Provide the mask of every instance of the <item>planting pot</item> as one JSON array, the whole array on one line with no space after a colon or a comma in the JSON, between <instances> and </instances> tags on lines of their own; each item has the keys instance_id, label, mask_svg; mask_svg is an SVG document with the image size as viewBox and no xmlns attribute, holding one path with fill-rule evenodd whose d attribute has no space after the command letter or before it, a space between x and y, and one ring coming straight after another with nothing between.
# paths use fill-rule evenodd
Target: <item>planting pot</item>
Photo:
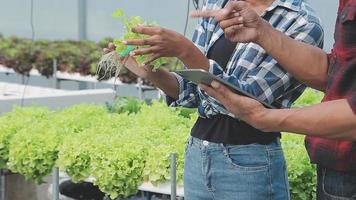
<instances>
[{"instance_id":1,"label":"planting pot","mask_svg":"<svg viewBox=\"0 0 356 200\"><path fill-rule=\"evenodd\" d=\"M44 180L48 183L45 183L40 185L36 185L35 183L31 181L25 180L25 177L19 174L7 174L6 177L5 185L6 191L6 195L5 199L8 200L22 200L20 199L27 200L50 200L48 197L48 191L49 183L51 179L52 178L48 177Z\"/></svg>"}]
</instances>

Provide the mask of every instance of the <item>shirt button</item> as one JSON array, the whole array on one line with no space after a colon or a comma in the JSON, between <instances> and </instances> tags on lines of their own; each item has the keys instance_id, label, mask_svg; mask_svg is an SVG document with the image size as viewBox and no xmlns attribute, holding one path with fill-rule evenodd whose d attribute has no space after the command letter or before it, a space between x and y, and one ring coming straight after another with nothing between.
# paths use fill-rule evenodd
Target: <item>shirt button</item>
<instances>
[{"instance_id":1,"label":"shirt button","mask_svg":"<svg viewBox=\"0 0 356 200\"><path fill-rule=\"evenodd\" d=\"M208 146L209 144L209 142L205 140L204 139L203 144L204 146Z\"/></svg>"}]
</instances>

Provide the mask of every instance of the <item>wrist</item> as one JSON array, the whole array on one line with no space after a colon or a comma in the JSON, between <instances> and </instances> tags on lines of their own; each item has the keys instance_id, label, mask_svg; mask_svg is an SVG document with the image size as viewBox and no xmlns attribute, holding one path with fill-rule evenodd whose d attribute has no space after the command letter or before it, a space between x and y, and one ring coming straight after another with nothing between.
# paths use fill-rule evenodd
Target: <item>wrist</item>
<instances>
[{"instance_id":1,"label":"wrist","mask_svg":"<svg viewBox=\"0 0 356 200\"><path fill-rule=\"evenodd\" d=\"M266 48L270 47L269 43L270 41L270 37L272 33L271 32L273 31L273 27L266 21L263 19L262 18L258 29L257 38L255 42L264 48Z\"/></svg>"},{"instance_id":2,"label":"wrist","mask_svg":"<svg viewBox=\"0 0 356 200\"><path fill-rule=\"evenodd\" d=\"M290 120L290 116L298 109L269 109L269 111L266 117L267 121L268 120L267 124L269 124L269 127L270 131L278 132L287 131L285 132L291 131L291 122L294 123Z\"/></svg>"},{"instance_id":3,"label":"wrist","mask_svg":"<svg viewBox=\"0 0 356 200\"><path fill-rule=\"evenodd\" d=\"M268 109L264 108L263 112L262 112L254 119L257 119L256 125L257 124L260 126L255 128L257 128L265 132L276 132L281 131L280 128L281 130L280 124L281 126L281 119L279 118L278 111L277 109Z\"/></svg>"},{"instance_id":4,"label":"wrist","mask_svg":"<svg viewBox=\"0 0 356 200\"><path fill-rule=\"evenodd\" d=\"M153 70L153 66L143 66L146 72L144 75L144 77L141 77L147 79L149 81L154 83L155 81L156 75L159 74L161 69L160 68L155 70L154 72Z\"/></svg>"},{"instance_id":5,"label":"wrist","mask_svg":"<svg viewBox=\"0 0 356 200\"><path fill-rule=\"evenodd\" d=\"M177 58L183 62L186 67L193 69L203 69L207 71L209 70L209 59L201 52L199 48L195 46L192 42L188 41L190 42L185 45L181 45L181 48L179 56Z\"/></svg>"},{"instance_id":6,"label":"wrist","mask_svg":"<svg viewBox=\"0 0 356 200\"><path fill-rule=\"evenodd\" d=\"M181 42L178 49L178 53L177 58L183 62L186 60L187 60L191 57L193 52L197 50L194 48L196 48L194 44L189 41L190 42L184 41L182 41L182 44Z\"/></svg>"}]
</instances>

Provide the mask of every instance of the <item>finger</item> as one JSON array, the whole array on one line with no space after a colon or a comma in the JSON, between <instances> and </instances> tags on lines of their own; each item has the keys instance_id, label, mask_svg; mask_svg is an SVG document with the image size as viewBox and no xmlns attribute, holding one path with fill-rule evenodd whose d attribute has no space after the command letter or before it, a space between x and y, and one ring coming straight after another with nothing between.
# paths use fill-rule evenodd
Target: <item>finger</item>
<instances>
[{"instance_id":1,"label":"finger","mask_svg":"<svg viewBox=\"0 0 356 200\"><path fill-rule=\"evenodd\" d=\"M216 17L218 15L219 11L220 10L202 10L198 11L194 11L190 12L189 16L195 18L202 17Z\"/></svg>"},{"instance_id":2,"label":"finger","mask_svg":"<svg viewBox=\"0 0 356 200\"><path fill-rule=\"evenodd\" d=\"M131 52L130 51L130 56L144 55L148 54L152 54L156 52L157 52L158 48L157 50L157 47L151 47L147 48L143 48L135 50Z\"/></svg>"},{"instance_id":3,"label":"finger","mask_svg":"<svg viewBox=\"0 0 356 200\"><path fill-rule=\"evenodd\" d=\"M121 57L119 58L122 64L125 65L129 58L129 56L125 56L127 57Z\"/></svg>"},{"instance_id":4,"label":"finger","mask_svg":"<svg viewBox=\"0 0 356 200\"><path fill-rule=\"evenodd\" d=\"M235 17L225 20L220 21L220 23L219 24L222 29L225 29L231 26L243 24L243 22L244 18L240 16L241 17Z\"/></svg>"},{"instance_id":5,"label":"finger","mask_svg":"<svg viewBox=\"0 0 356 200\"><path fill-rule=\"evenodd\" d=\"M106 54L110 52L111 51L107 48L104 48L103 50L104 54Z\"/></svg>"},{"instance_id":6,"label":"finger","mask_svg":"<svg viewBox=\"0 0 356 200\"><path fill-rule=\"evenodd\" d=\"M240 31L244 28L244 25L242 24L238 24L240 25L235 25L227 28L225 29L224 30L226 36L234 38L235 37L240 35Z\"/></svg>"},{"instance_id":7,"label":"finger","mask_svg":"<svg viewBox=\"0 0 356 200\"><path fill-rule=\"evenodd\" d=\"M210 96L214 98L222 104L227 110L232 111L231 102L230 100L225 97L223 93L222 93L218 90L208 86L204 85L200 85L201 88Z\"/></svg>"},{"instance_id":8,"label":"finger","mask_svg":"<svg viewBox=\"0 0 356 200\"><path fill-rule=\"evenodd\" d=\"M150 38L146 38L148 39L143 39L129 40L125 40L121 42L126 45L142 46L149 45L153 45L154 43L154 41Z\"/></svg>"},{"instance_id":9,"label":"finger","mask_svg":"<svg viewBox=\"0 0 356 200\"><path fill-rule=\"evenodd\" d=\"M234 10L235 12L239 12L243 10L247 7L248 7L248 3L247 3L243 1L230 1L226 4L225 8L228 8Z\"/></svg>"},{"instance_id":10,"label":"finger","mask_svg":"<svg viewBox=\"0 0 356 200\"><path fill-rule=\"evenodd\" d=\"M235 14L235 11L231 8L225 8L221 9L213 10L195 11L194 11L189 14L193 17L215 17L216 20L219 21L226 19L228 19L234 16L234 15L238 15L240 14Z\"/></svg>"},{"instance_id":11,"label":"finger","mask_svg":"<svg viewBox=\"0 0 356 200\"><path fill-rule=\"evenodd\" d=\"M148 60L143 63L143 65L146 65L144 66L149 65L152 63L152 62L161 57L161 55L159 54L153 54Z\"/></svg>"},{"instance_id":12,"label":"finger","mask_svg":"<svg viewBox=\"0 0 356 200\"><path fill-rule=\"evenodd\" d=\"M214 89L222 96L223 96L225 100L232 101L238 104L239 104L242 97L242 96L237 94L233 92L226 86L216 81L213 81L211 84Z\"/></svg>"},{"instance_id":13,"label":"finger","mask_svg":"<svg viewBox=\"0 0 356 200\"><path fill-rule=\"evenodd\" d=\"M225 20L231 18L235 16L239 16L240 14L236 11L232 5L227 4L226 6L225 4L225 7L219 10L218 11L217 15L215 16L216 20L220 22L220 21Z\"/></svg>"},{"instance_id":14,"label":"finger","mask_svg":"<svg viewBox=\"0 0 356 200\"><path fill-rule=\"evenodd\" d=\"M226 103L226 99L222 93L219 93L217 89L207 86L209 85L199 84L199 87L205 91L208 95L214 98L220 102L225 105Z\"/></svg>"},{"instance_id":15,"label":"finger","mask_svg":"<svg viewBox=\"0 0 356 200\"><path fill-rule=\"evenodd\" d=\"M213 81L211 84L211 87L215 89L218 93L226 99L227 99L226 97L226 93L228 89L222 84L221 84L218 82L217 81Z\"/></svg>"},{"instance_id":16,"label":"finger","mask_svg":"<svg viewBox=\"0 0 356 200\"><path fill-rule=\"evenodd\" d=\"M108 45L108 49L115 50L116 48L116 47L113 43L109 43Z\"/></svg>"},{"instance_id":17,"label":"finger","mask_svg":"<svg viewBox=\"0 0 356 200\"><path fill-rule=\"evenodd\" d=\"M137 26L133 28L132 27L132 32L141 34L150 35L152 36L153 35L161 34L164 30L163 28L156 26L149 26L139 25L141 26Z\"/></svg>"},{"instance_id":18,"label":"finger","mask_svg":"<svg viewBox=\"0 0 356 200\"><path fill-rule=\"evenodd\" d=\"M238 24L240 25L233 25L228 27L224 29L223 29L226 35L231 35L229 34L233 35L236 35L240 29L241 29L245 26L242 24Z\"/></svg>"},{"instance_id":19,"label":"finger","mask_svg":"<svg viewBox=\"0 0 356 200\"><path fill-rule=\"evenodd\" d=\"M234 12L233 15L233 17L237 17L241 16L240 12Z\"/></svg>"}]
</instances>

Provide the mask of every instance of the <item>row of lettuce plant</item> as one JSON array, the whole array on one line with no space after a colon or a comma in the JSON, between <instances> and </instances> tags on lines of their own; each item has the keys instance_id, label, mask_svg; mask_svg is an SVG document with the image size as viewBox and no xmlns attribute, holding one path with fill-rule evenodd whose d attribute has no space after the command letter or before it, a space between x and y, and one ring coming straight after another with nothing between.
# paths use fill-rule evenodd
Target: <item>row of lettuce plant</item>
<instances>
[{"instance_id":1,"label":"row of lettuce plant","mask_svg":"<svg viewBox=\"0 0 356 200\"><path fill-rule=\"evenodd\" d=\"M37 183L42 183L45 177L51 173L52 168L56 166L69 175L73 181L78 182L92 178L99 189L107 194L112 198L121 197L127 197L136 193L139 185L146 181L157 184L169 181L170 173L169 155L173 152L178 153L177 168L179 186L183 184L184 147L192 126L196 119L197 115L194 110L167 107L163 102L154 102L149 105L139 100L123 98L118 100L112 105L102 106L87 104L78 105L53 112L43 107L14 108L12 112L3 114L0 118L0 163L1 167L20 174ZM311 199L315 197L315 167L310 164L303 143L303 136L289 134L283 134L282 141L287 161L292 198L297 200L302 199ZM297 101L296 105L304 105L320 101L321 94L308 89L305 94Z\"/></svg>"}]
</instances>

